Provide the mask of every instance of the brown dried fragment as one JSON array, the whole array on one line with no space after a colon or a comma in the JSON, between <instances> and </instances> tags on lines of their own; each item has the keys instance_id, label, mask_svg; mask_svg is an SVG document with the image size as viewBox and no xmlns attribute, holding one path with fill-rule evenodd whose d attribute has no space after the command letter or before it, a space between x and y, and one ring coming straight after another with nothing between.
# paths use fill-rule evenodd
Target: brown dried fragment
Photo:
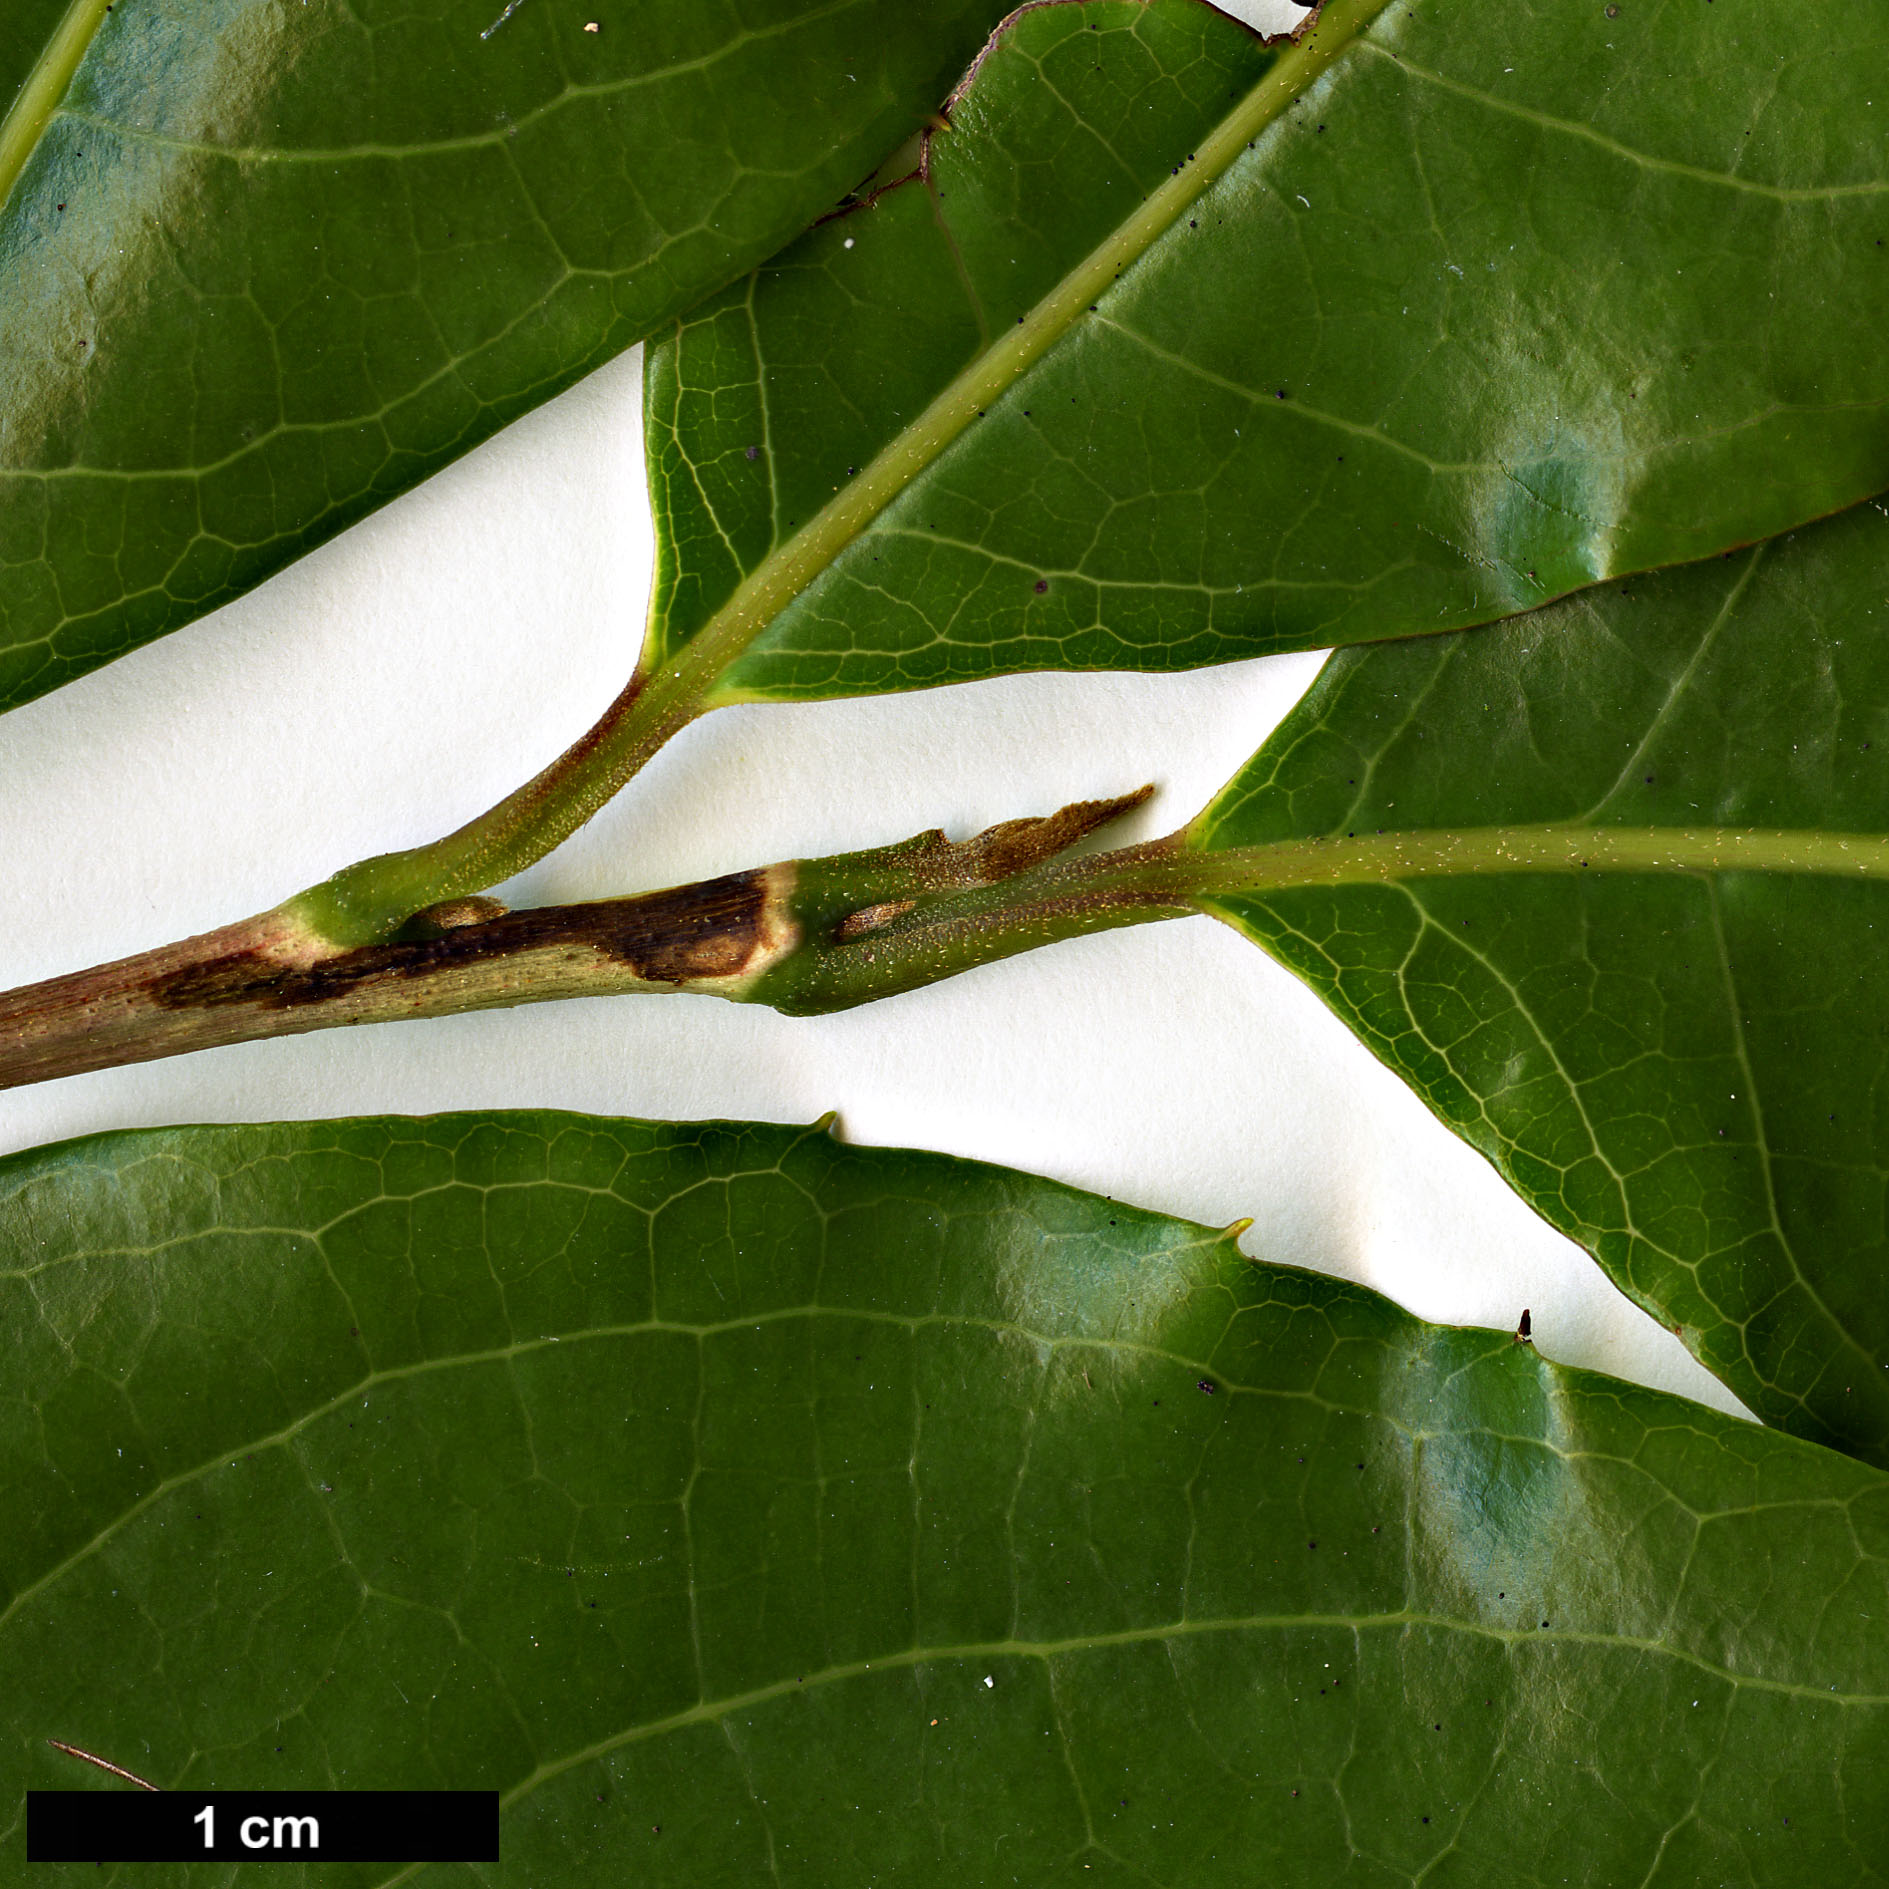
<instances>
[{"instance_id":1,"label":"brown dried fragment","mask_svg":"<svg viewBox=\"0 0 1889 1889\"><path fill-rule=\"evenodd\" d=\"M413 914L402 931L401 937L409 940L432 939L464 927L488 922L506 915L509 909L501 900L487 896L467 896L440 901Z\"/></svg>"},{"instance_id":2,"label":"brown dried fragment","mask_svg":"<svg viewBox=\"0 0 1889 1889\"><path fill-rule=\"evenodd\" d=\"M839 922L834 931L836 941L844 943L878 929L915 908L917 901L913 899L901 899L881 902L861 908L849 914Z\"/></svg>"}]
</instances>

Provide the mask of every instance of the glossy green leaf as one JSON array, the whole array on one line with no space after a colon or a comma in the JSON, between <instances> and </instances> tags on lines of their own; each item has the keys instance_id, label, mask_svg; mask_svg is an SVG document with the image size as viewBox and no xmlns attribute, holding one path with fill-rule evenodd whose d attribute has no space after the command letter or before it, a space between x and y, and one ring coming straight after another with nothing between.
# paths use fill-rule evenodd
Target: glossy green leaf
<instances>
[{"instance_id":1,"label":"glossy green leaf","mask_svg":"<svg viewBox=\"0 0 1889 1889\"><path fill-rule=\"evenodd\" d=\"M1735 862L1741 829L1782 829L1802 856L1889 833L1889 516L1873 503L1755 550L1602 590L1474 634L1342 653L1195 830L1213 848L1297 838L1462 833L1492 862L1529 826L1692 832L1695 870L1646 875L1564 869L1482 875L1468 857L1444 875L1227 898L1218 909L1303 977L1548 1219L1588 1247L1612 1277L1769 1422L1889 1463L1889 956L1889 882L1824 871L1705 870L1711 853Z\"/></svg>"},{"instance_id":2,"label":"glossy green leaf","mask_svg":"<svg viewBox=\"0 0 1889 1889\"><path fill-rule=\"evenodd\" d=\"M832 222L691 315L651 357L646 405L660 547L649 662L653 670L747 583L764 584L773 618L729 669L722 698L838 696L1034 668L1167 668L1491 620L1610 575L1697 557L1789 527L1889 486L1889 176L1879 124L1889 89L1889 21L1877 10L1749 0L1598 3L1335 0L1300 49L1272 52L1194 0L1098 0L1025 9L1006 26L926 148L925 173Z\"/></svg>"},{"instance_id":3,"label":"glossy green leaf","mask_svg":"<svg viewBox=\"0 0 1889 1889\"><path fill-rule=\"evenodd\" d=\"M1875 1880L1889 1792L1889 1476L1662 1394L1555 1366L1508 1334L1426 1327L1358 1286L1244 1261L1229 1238L1006 1171L772 1127L676 1127L536 1114L147 1132L66 1145L0 1163L7 1352L0 1407L10 1524L0 1540L0 1702L10 1875L20 1869L20 1787L111 1785L43 1741L56 1736L168 1786L446 1784L505 1792L503 1884L1280 1884L1852 1884ZM467 1881L468 1871L311 1870L319 1882ZM78 1867L34 1871L47 1884L153 1879Z\"/></svg>"},{"instance_id":4,"label":"glossy green leaf","mask_svg":"<svg viewBox=\"0 0 1889 1889\"><path fill-rule=\"evenodd\" d=\"M401 491L741 272L829 208L933 108L1003 8L999 0L474 0L146 0L108 10L100 0L9 0L0 21L0 502L0 708L22 701L213 608Z\"/></svg>"}]
</instances>

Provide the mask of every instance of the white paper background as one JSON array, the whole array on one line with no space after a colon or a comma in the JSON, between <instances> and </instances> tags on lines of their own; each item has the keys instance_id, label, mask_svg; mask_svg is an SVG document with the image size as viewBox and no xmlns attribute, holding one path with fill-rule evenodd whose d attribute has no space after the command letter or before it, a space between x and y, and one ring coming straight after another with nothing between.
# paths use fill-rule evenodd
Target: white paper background
<instances>
[{"instance_id":1,"label":"white paper background","mask_svg":"<svg viewBox=\"0 0 1889 1889\"><path fill-rule=\"evenodd\" d=\"M1015 1165L1214 1225L1252 1215L1249 1252L1365 1280L1428 1318L1509 1327L1528 1305L1544 1353L1741 1408L1576 1248L1547 1228L1291 977L1226 929L1199 918L1069 943L841 1016L803 1021L696 997L616 998L284 1039L0 1094L0 1150L113 1128L164 1123L535 1105L650 1116L807 1120L835 1108L852 1140L924 1146ZM266 907L357 857L433 838L504 794L584 730L629 673L647 588L650 544L640 462L640 352L624 358L236 605L0 721L0 984L15 984L144 948ZM618 894L799 855L849 850L941 825L952 834L1155 780L1162 791L1124 838L1163 832L1190 815L1249 754L1317 672L1309 655L1165 678L1026 677L886 700L724 711L685 733L587 830L503 891L514 905Z\"/></svg>"}]
</instances>

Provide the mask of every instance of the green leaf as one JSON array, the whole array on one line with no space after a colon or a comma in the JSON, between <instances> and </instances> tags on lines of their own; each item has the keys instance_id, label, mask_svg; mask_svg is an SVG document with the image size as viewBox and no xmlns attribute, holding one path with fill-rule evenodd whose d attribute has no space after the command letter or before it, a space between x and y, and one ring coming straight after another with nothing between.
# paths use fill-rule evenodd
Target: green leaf
<instances>
[{"instance_id":1,"label":"green leaf","mask_svg":"<svg viewBox=\"0 0 1889 1889\"><path fill-rule=\"evenodd\" d=\"M827 696L936 684L1028 668L1171 668L1490 620L1614 574L1694 558L1792 526L1889 485L1889 253L1884 140L1859 134L1889 95L1889 24L1879 12L1762 0L1667 5L1334 0L1303 44L1281 55L1192 0L1099 0L1024 9L1007 24L925 149L925 172L830 223L685 319L650 357L646 408L660 550L648 665L652 673L708 624L746 614L718 699Z\"/></svg>"},{"instance_id":2,"label":"green leaf","mask_svg":"<svg viewBox=\"0 0 1889 1889\"><path fill-rule=\"evenodd\" d=\"M443 1785L504 1791L506 1884L798 1882L1325 1885L1546 1880L1606 1885L1863 1883L1889 1808L1889 1477L1849 1460L1654 1392L1553 1365L1506 1333L1426 1327L1359 1286L1244 1261L1230 1238L1021 1175L932 1156L844 1148L817 1131L518 1115L140 1132L35 1152L0 1165L6 1319L0 1688L10 1867L20 1864L20 1789L107 1785L50 1736L171 1786ZM319 1882L463 1881L457 1872L311 1870ZM36 1881L138 1880L72 1868Z\"/></svg>"},{"instance_id":3,"label":"green leaf","mask_svg":"<svg viewBox=\"0 0 1889 1889\"><path fill-rule=\"evenodd\" d=\"M109 11L100 0L9 0L0 30L0 511L0 707L11 706L212 609L436 469L758 261L831 205L931 110L1002 9L997 0L605 0L583 9L555 1L141 0Z\"/></svg>"},{"instance_id":4,"label":"green leaf","mask_svg":"<svg viewBox=\"0 0 1889 1889\"><path fill-rule=\"evenodd\" d=\"M1311 887L1217 900L1216 909L1301 975L1550 1221L1589 1248L1620 1287L1669 1327L1758 1414L1788 1429L1889 1464L1888 1119L1881 1096L1889 1041L1889 882L1839 870L1878 858L1889 827L1889 517L1875 503L1754 550L1598 591L1473 635L1343 652L1193 831L1211 849L1323 837L1341 858L1368 843L1391 862L1448 834L1457 856L1401 883ZM1547 860L1556 828L1670 855L1658 876L1587 869L1585 838ZM1770 870L1736 869L1752 829L1781 830ZM1517 873L1520 847L1541 848L1538 866Z\"/></svg>"}]
</instances>

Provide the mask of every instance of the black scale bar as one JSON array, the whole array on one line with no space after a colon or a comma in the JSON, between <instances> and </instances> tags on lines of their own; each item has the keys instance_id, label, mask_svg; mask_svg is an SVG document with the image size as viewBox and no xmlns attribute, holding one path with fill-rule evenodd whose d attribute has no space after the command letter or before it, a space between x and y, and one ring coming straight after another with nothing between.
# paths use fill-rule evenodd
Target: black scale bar
<instances>
[{"instance_id":1,"label":"black scale bar","mask_svg":"<svg viewBox=\"0 0 1889 1889\"><path fill-rule=\"evenodd\" d=\"M499 1801L497 1792L344 1791L170 1792L97 1790L28 1792L27 1849L30 1862L185 1862L190 1861L489 1862L499 1860Z\"/></svg>"}]
</instances>

